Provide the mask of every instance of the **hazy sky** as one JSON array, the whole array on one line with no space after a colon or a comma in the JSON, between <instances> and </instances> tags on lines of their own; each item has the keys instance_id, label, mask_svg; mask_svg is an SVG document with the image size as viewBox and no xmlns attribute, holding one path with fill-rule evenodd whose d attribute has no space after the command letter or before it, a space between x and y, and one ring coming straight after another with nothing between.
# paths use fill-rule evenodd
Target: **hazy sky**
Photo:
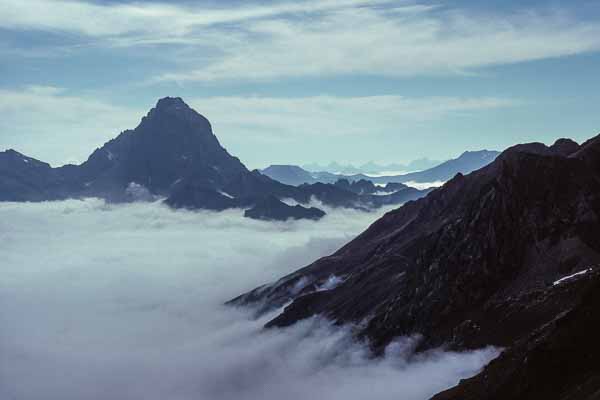
<instances>
[{"instance_id":1,"label":"hazy sky","mask_svg":"<svg viewBox=\"0 0 600 400\"><path fill-rule=\"evenodd\" d=\"M401 1L372 0L230 1L125 1L0 0L0 150L11 147L54 164L84 160L92 150L125 129L133 128L160 96L180 96L210 120L220 141L251 168L275 163L340 162L403 162L423 156L441 160L470 149L501 149L514 143L534 140L549 142L565 135L581 141L600 132L600 90L600 2L594 0L546 1L481 1L477 0Z\"/></svg>"}]
</instances>

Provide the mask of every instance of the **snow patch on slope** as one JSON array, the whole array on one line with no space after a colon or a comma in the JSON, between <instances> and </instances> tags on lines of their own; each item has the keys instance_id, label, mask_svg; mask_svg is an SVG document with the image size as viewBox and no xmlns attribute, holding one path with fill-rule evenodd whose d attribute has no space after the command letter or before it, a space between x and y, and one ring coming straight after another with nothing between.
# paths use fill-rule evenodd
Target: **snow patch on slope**
<instances>
[{"instance_id":1,"label":"snow patch on slope","mask_svg":"<svg viewBox=\"0 0 600 400\"><path fill-rule=\"evenodd\" d=\"M553 283L554 286L558 285L562 283L570 280L578 276L580 276L592 271L592 268L587 268L587 269L577 272L567 276L563 277L559 279Z\"/></svg>"}]
</instances>

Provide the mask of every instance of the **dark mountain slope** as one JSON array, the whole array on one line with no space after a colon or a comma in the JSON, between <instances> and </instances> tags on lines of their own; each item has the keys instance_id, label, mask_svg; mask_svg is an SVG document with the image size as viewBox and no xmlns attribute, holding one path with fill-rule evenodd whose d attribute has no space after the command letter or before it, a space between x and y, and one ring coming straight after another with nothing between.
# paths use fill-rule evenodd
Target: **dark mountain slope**
<instances>
[{"instance_id":1,"label":"dark mountain slope","mask_svg":"<svg viewBox=\"0 0 600 400\"><path fill-rule=\"evenodd\" d=\"M432 400L593 400L600 398L600 366L597 361L600 357L600 347L597 343L600 333L600 276L596 274L588 279L574 283L575 287L562 287L556 290L571 290L582 294L581 299L572 310L536 330L519 341L493 361L477 376L463 381L456 387L435 396Z\"/></svg>"},{"instance_id":2,"label":"dark mountain slope","mask_svg":"<svg viewBox=\"0 0 600 400\"><path fill-rule=\"evenodd\" d=\"M270 285L259 288L234 300L234 304L262 303L263 309L284 305L289 299L295 301L267 326L285 326L315 314L323 314L341 323L347 322L360 323L360 335L369 338L374 348L380 350L397 336L419 333L423 335L422 349L445 344L453 348L473 348L487 345L508 346L537 327L552 320L560 313L568 310L577 302L577 296L551 290L552 282L567 274L600 265L600 181L598 155L600 141L596 138L580 148L573 142L563 140L550 147L539 144L520 145L507 150L490 165L467 176L458 175L441 188L384 216L358 237L337 252ZM345 279L342 284L326 292L314 290L332 275Z\"/></svg>"}]
</instances>

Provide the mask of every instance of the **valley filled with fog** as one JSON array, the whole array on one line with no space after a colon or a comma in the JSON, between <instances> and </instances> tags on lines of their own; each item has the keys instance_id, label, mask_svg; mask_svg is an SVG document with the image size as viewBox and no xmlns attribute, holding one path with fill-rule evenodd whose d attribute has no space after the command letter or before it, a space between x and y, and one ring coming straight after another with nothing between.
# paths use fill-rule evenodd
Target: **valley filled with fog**
<instances>
[{"instance_id":1,"label":"valley filled with fog","mask_svg":"<svg viewBox=\"0 0 600 400\"><path fill-rule=\"evenodd\" d=\"M388 347L385 358L373 359L365 345L352 340L351 327L336 328L323 319L310 319L287 329L263 331L262 326L273 314L254 320L250 311L222 306L225 301L257 286L276 279L338 249L386 211L368 213L346 209L332 209L322 206L328 213L321 221L262 222L241 217L244 211L204 212L174 211L158 203L110 205L99 199L36 203L0 203L0 355L0 398L5 399L236 399L425 399L475 373L498 353L493 348L462 354L437 351L415 354L412 350L418 338L399 338Z\"/></svg>"}]
</instances>

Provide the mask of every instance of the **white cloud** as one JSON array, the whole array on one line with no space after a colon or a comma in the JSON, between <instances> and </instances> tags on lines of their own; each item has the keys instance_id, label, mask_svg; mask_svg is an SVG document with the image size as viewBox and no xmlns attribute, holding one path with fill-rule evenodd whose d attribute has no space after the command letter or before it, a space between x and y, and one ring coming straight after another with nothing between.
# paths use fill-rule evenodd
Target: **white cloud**
<instances>
[{"instance_id":1,"label":"white cloud","mask_svg":"<svg viewBox=\"0 0 600 400\"><path fill-rule=\"evenodd\" d=\"M362 75L396 77L438 74L464 74L480 67L559 57L600 50L600 25L572 20L561 14L536 14L484 16L457 12L440 12L392 13L384 9L359 8L339 10L311 18L250 21L243 25L244 29L221 38L211 38L222 53L199 68L192 63L183 66L180 71L166 73L155 79L178 82L195 81L268 80L295 77L324 77L340 75Z\"/></svg>"},{"instance_id":2,"label":"white cloud","mask_svg":"<svg viewBox=\"0 0 600 400\"><path fill-rule=\"evenodd\" d=\"M307 0L295 2L284 2L267 6L259 5L244 6L240 4L234 8L224 8L176 5L165 2L161 3L157 2L147 3L138 2L104 5L75 0L0 0L0 6L3 11L0 21L0 26L11 29L26 29L60 31L102 38L114 38L128 36L132 39L146 39L150 42L170 42L178 38L182 40L197 28L220 24L240 22L263 18L269 18L292 13L321 12L329 10L390 2L390 0ZM411 10L429 9L423 6L410 6Z\"/></svg>"},{"instance_id":3,"label":"white cloud","mask_svg":"<svg viewBox=\"0 0 600 400\"><path fill-rule=\"evenodd\" d=\"M107 205L98 200L28 204L0 203L0 253L2 257L2 278L0 282L0 399L88 400L103 399L204 399L219 400L242 399L390 399L421 400L471 374L497 354L493 349L461 354L437 352L411 357L415 338L399 338L381 360L370 360L367 348L353 340L348 328L333 328L326 320L310 320L286 330L261 331L264 320L253 321L245 311L222 307L222 302L259 284L270 281L336 249L380 215L348 210L331 210L323 220L270 223L244 219L238 209L221 213L172 211L158 204Z\"/></svg>"},{"instance_id":4,"label":"white cloud","mask_svg":"<svg viewBox=\"0 0 600 400\"><path fill-rule=\"evenodd\" d=\"M386 0L342 0L285 2L266 5L258 4L212 7L174 5L166 2L101 5L79 1L53 0L0 0L0 27L19 30L28 29L72 33L90 38L96 46L133 46L149 44L178 44L180 70L165 72L149 81L194 81L213 82L243 80L269 80L292 77L321 77L358 74L394 77L435 74L463 74L484 66L514 63L592 52L600 50L600 25L594 21L581 21L562 11L537 10L511 14L478 14L447 7L425 5L414 2Z\"/></svg>"}]
</instances>

